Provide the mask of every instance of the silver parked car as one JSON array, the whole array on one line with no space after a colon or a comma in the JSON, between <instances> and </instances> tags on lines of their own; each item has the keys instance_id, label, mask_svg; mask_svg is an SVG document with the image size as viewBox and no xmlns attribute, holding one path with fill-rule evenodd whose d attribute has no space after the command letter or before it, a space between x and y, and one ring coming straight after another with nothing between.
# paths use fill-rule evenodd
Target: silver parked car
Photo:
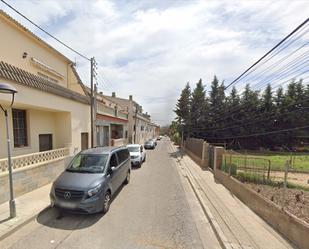
<instances>
[{"instance_id":1,"label":"silver parked car","mask_svg":"<svg viewBox=\"0 0 309 249\"><path fill-rule=\"evenodd\" d=\"M145 142L144 147L146 149L155 149L155 145L156 146L154 141L153 140L149 140Z\"/></svg>"},{"instance_id":2,"label":"silver parked car","mask_svg":"<svg viewBox=\"0 0 309 249\"><path fill-rule=\"evenodd\" d=\"M107 212L109 208L112 196L123 183L129 183L130 179L131 167L130 155L128 149L124 147L96 147L98 148L89 149L82 151L74 157L66 169L54 182L50 193L51 205L63 209L86 213Z\"/></svg>"}]
</instances>

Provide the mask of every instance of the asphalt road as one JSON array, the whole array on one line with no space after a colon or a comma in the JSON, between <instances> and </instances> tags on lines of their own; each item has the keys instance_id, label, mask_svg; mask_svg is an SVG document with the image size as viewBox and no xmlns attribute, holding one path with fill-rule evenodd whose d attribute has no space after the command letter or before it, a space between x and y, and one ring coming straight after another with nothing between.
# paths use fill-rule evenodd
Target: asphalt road
<instances>
[{"instance_id":1,"label":"asphalt road","mask_svg":"<svg viewBox=\"0 0 309 249\"><path fill-rule=\"evenodd\" d=\"M37 218L1 242L0 248L32 249L65 248L138 249L172 248L179 249L195 249L204 248L198 227L192 216L192 204L188 202L188 194L183 185L183 181L174 163L173 155L167 151L169 142L165 139L164 141L159 141L156 149L152 151L147 151L147 159L141 168L132 171L130 184L122 188L112 202L109 212L105 215L80 215L66 214L62 216L55 210L50 208L41 212Z\"/></svg>"}]
</instances>

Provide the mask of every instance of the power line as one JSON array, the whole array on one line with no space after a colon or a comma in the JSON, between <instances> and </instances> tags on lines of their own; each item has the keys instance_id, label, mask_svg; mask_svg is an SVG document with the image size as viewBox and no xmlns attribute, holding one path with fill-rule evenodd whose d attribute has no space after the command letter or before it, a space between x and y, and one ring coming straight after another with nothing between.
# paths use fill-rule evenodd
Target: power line
<instances>
[{"instance_id":1,"label":"power line","mask_svg":"<svg viewBox=\"0 0 309 249\"><path fill-rule=\"evenodd\" d=\"M291 64L295 62L295 59L289 62L278 70L273 72L272 70L275 68L285 60L292 55L299 51L303 48L308 44L308 42L303 45L299 47L295 50L279 60L276 61L261 72L261 74L263 73L272 72L272 75L270 75L265 78L261 78L264 76L253 76L249 79L257 81L258 79L262 79L258 82L254 82L256 83L252 86L255 88L260 87L268 85L267 84L266 80L269 81L279 80L283 75L287 78L287 75L285 75L286 71L291 71L292 67L290 69L283 71L284 68L285 70L288 66L292 66ZM214 117L220 116L228 111L223 111L225 112L217 113ZM274 89L282 85L288 81L279 83L281 84L276 86L271 88ZM307 51L302 54L303 55L296 57L299 59L305 55L307 55L308 51ZM273 73L274 74L278 72L282 72L274 78L272 78ZM226 104L224 103L219 106L216 107L216 109L223 107ZM296 77L295 76L290 79L291 80ZM299 70L294 71L299 73ZM297 76L303 75L302 74L302 73L298 75ZM296 64L300 63L298 61ZM239 107L235 107L238 108L239 110ZM307 57L304 58L307 59ZM307 60L304 61L307 62ZM261 88L260 91L262 90Z\"/></svg>"},{"instance_id":2,"label":"power line","mask_svg":"<svg viewBox=\"0 0 309 249\"><path fill-rule=\"evenodd\" d=\"M31 20L15 8L3 0L0 1L3 3L15 12L31 23L33 25L49 36L51 37L58 42L73 52L77 54L83 58L89 61L91 60L91 59L79 52L57 38L53 35L44 29L42 28L37 24Z\"/></svg>"},{"instance_id":3,"label":"power line","mask_svg":"<svg viewBox=\"0 0 309 249\"><path fill-rule=\"evenodd\" d=\"M306 30L291 41L287 44L286 44L277 51L264 61L261 64L257 65L255 69L254 69L245 76L247 76L251 73L255 71L260 67L265 64L273 58L279 54L285 49L287 48L292 44L298 40L303 36L309 31L309 29ZM296 34L295 32L294 36ZM300 31L299 29L298 32ZM302 28L304 28L303 26Z\"/></svg>"},{"instance_id":4,"label":"power line","mask_svg":"<svg viewBox=\"0 0 309 249\"><path fill-rule=\"evenodd\" d=\"M243 79L254 72L255 71L260 67L265 64L271 59L278 55L281 52L288 47L297 40L301 38L302 36L308 32L308 30L304 30L306 31L304 32L300 35L291 41L287 44L280 48L279 51L277 51L267 59L259 64L257 64L257 65L254 69L249 72L249 71L245 74L242 76L242 80ZM298 33L301 29L297 31ZM288 38L291 39L292 36ZM283 42L280 46L284 44ZM295 31L294 36L296 33ZM273 53L275 51L274 49ZM304 28L303 26L302 28ZM278 47L279 49L279 46Z\"/></svg>"},{"instance_id":5,"label":"power line","mask_svg":"<svg viewBox=\"0 0 309 249\"><path fill-rule=\"evenodd\" d=\"M260 133L244 135L240 136L234 136L221 138L213 137L207 138L210 139L221 139L223 140L228 139L241 138L248 137L261 136L271 134L281 133L289 131L300 130L304 129L309 128L309 125L305 126L297 127L286 129L284 129L276 131L272 131Z\"/></svg>"},{"instance_id":6,"label":"power line","mask_svg":"<svg viewBox=\"0 0 309 249\"><path fill-rule=\"evenodd\" d=\"M224 88L226 89L230 87L230 86L234 84L250 70L260 62L277 48L283 43L290 37L295 33L307 23L308 23L309 19L308 17L305 21L296 28L289 34L276 45L252 65L247 69L239 76Z\"/></svg>"},{"instance_id":7,"label":"power line","mask_svg":"<svg viewBox=\"0 0 309 249\"><path fill-rule=\"evenodd\" d=\"M262 71L259 73L261 74L266 72L269 71L270 68L274 68L279 65L284 61L297 52L309 44L309 42L308 42L304 44L295 50L291 53L287 55L279 60L274 62L274 63L270 65ZM246 80L246 81L250 81L250 80L254 79L254 76L252 76L252 77Z\"/></svg>"},{"instance_id":8,"label":"power line","mask_svg":"<svg viewBox=\"0 0 309 249\"><path fill-rule=\"evenodd\" d=\"M306 75L309 71L309 70L304 70L309 65L307 65L309 61L308 62L307 57L305 57L305 63L306 61L305 65L301 60L294 63L293 67L286 69L287 65L291 67L290 62L276 71L271 74L274 74L278 72L282 72L273 77L274 76L269 76L264 79L262 79L257 83L256 83L252 86L259 87L265 86L269 84L268 82L273 81L271 82L277 86L272 86L272 90L273 90L289 82L298 77L302 79L308 78L306 77L301 77L302 75ZM228 112L231 113L231 111L237 111L244 107L242 106L236 106L234 109L218 113L214 116L216 117L220 116ZM290 75L294 75L292 77L287 79L287 80L282 81L282 79L289 77ZM224 106L225 106L225 102L218 107L215 108L217 109ZM296 76L295 73L299 73ZM302 67L299 69L300 65ZM264 89L260 89L260 91L262 90Z\"/></svg>"},{"instance_id":9,"label":"power line","mask_svg":"<svg viewBox=\"0 0 309 249\"><path fill-rule=\"evenodd\" d=\"M309 42L308 42L299 47L291 53L287 55L283 58L279 60L274 62L273 64L269 66L260 73L264 73L269 72L275 68L285 60L289 57L309 44ZM252 86L257 86L262 87L264 84L266 87L267 83L261 84L262 82L266 80L264 79L259 82L261 83L256 83ZM296 60L294 58L294 60L289 62L289 63L284 66L280 68L280 70L284 69L293 62ZM250 78L251 80L255 78L253 77L257 78L254 80L256 80L262 77L262 76L257 77L257 76L254 76ZM216 106L216 109L220 108L225 106L225 103L224 103L219 106ZM307 51L299 57L297 58L299 59L309 52ZM204 106L200 106L196 111L200 111L203 107ZM216 114L215 117L221 115L226 112L221 112L223 113ZM269 75L267 79L269 79L272 77L270 76ZM279 70L276 71L272 73L273 74L279 71ZM278 86L277 87L273 87L273 89L277 88ZM291 81L294 77L290 79ZM283 83L279 83L281 84L285 83L284 81ZM284 72L281 73L281 74L282 75ZM299 63L298 61L296 64ZM273 81L275 78L272 79ZM280 78L276 77L278 79ZM305 59L307 58L306 56ZM291 70L290 68L289 70ZM298 72L297 70L296 72ZM261 88L260 90L262 90ZM226 90L226 87L225 88Z\"/></svg>"},{"instance_id":10,"label":"power line","mask_svg":"<svg viewBox=\"0 0 309 249\"><path fill-rule=\"evenodd\" d=\"M286 83L300 76L309 72L309 69L305 70L309 65L308 66L309 61L307 59L306 63L308 64L297 62L296 64L294 69L294 67L289 69L274 77L273 76L269 76L269 77L262 80L258 83L254 84L253 86L259 87L260 86L265 86L269 84L271 82L274 84L278 84L278 82L275 81L286 79L288 77L292 76L292 77L285 81L281 83L279 83L281 85L284 83ZM296 76L295 73L298 73ZM274 82L276 82L277 83L273 83Z\"/></svg>"},{"instance_id":11,"label":"power line","mask_svg":"<svg viewBox=\"0 0 309 249\"><path fill-rule=\"evenodd\" d=\"M283 71L284 70L289 71L298 64L305 62L308 62L309 54L309 50L303 54L279 68L277 68L274 72L273 70L281 63L279 63L271 68L272 69L267 68L269 69L260 73L262 74L265 73L269 73L266 75L270 75L263 78L263 74L258 77L254 78L254 82L255 82L252 86L257 86L259 82L257 82L260 78L262 80L260 81L265 81L267 79L269 80L271 77L273 75L279 72L279 73ZM287 70L286 70L289 66L291 68ZM268 71L270 72L267 72Z\"/></svg>"},{"instance_id":12,"label":"power line","mask_svg":"<svg viewBox=\"0 0 309 249\"><path fill-rule=\"evenodd\" d=\"M248 104L236 106L233 108L229 110L228 110L215 114L213 122L215 121L219 121L224 120L231 116L235 114L235 112L239 112L240 111L251 104L250 102L246 103ZM273 87L272 86L272 91L273 90L289 82L292 82L290 81L294 79L292 78L300 77L303 73L301 73L288 79L284 81L276 82L277 86ZM309 76L301 78L301 80L304 80L308 78ZM225 103L221 105L222 108L225 104ZM229 116L225 116L228 112ZM309 70L308 70L304 72L309 72ZM223 118L220 116L224 116Z\"/></svg>"}]
</instances>

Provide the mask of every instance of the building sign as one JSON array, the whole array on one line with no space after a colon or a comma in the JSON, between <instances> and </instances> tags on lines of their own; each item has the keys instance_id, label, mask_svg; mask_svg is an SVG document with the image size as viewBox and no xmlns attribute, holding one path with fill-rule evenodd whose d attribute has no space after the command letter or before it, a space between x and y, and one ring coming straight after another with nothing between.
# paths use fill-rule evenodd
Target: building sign
<instances>
[{"instance_id":1,"label":"building sign","mask_svg":"<svg viewBox=\"0 0 309 249\"><path fill-rule=\"evenodd\" d=\"M44 71L50 73L48 74L53 74L51 75L58 77L56 78L60 78L63 79L65 76L57 71L53 68L33 57L32 56L31 60L34 65Z\"/></svg>"},{"instance_id":2,"label":"building sign","mask_svg":"<svg viewBox=\"0 0 309 249\"><path fill-rule=\"evenodd\" d=\"M37 72L38 76L39 76L45 79L54 83L58 83L59 81L44 74L40 72Z\"/></svg>"}]
</instances>

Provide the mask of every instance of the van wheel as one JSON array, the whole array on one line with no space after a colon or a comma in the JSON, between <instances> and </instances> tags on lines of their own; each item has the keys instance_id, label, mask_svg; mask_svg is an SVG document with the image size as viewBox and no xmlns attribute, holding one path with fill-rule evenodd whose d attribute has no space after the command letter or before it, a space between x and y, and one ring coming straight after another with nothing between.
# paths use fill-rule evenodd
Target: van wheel
<instances>
[{"instance_id":1,"label":"van wheel","mask_svg":"<svg viewBox=\"0 0 309 249\"><path fill-rule=\"evenodd\" d=\"M125 178L124 184L128 184L130 181L130 169L127 173L126 180Z\"/></svg>"},{"instance_id":2,"label":"van wheel","mask_svg":"<svg viewBox=\"0 0 309 249\"><path fill-rule=\"evenodd\" d=\"M111 194L110 191L106 191L105 196L104 194L103 205L103 211L102 209L103 214L107 213L109 209L110 205L111 198Z\"/></svg>"}]
</instances>

